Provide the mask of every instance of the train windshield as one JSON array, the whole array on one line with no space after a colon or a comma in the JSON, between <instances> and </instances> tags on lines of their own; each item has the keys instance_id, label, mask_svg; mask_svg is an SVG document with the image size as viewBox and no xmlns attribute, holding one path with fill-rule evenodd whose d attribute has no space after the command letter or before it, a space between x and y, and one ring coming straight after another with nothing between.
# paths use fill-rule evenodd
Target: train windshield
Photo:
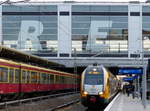
<instances>
[{"instance_id":1,"label":"train windshield","mask_svg":"<svg viewBox=\"0 0 150 111\"><path fill-rule=\"evenodd\" d=\"M84 83L90 85L99 85L103 84L103 74L86 74Z\"/></svg>"}]
</instances>

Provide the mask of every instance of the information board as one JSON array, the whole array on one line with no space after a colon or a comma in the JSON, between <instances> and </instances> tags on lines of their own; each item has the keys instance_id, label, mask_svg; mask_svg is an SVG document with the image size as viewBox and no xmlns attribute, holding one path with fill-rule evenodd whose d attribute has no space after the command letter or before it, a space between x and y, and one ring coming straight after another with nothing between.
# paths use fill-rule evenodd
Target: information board
<instances>
[{"instance_id":1,"label":"information board","mask_svg":"<svg viewBox=\"0 0 150 111\"><path fill-rule=\"evenodd\" d=\"M143 74L143 72L142 68L134 68L130 69L126 68L121 68L118 70L118 74Z\"/></svg>"}]
</instances>

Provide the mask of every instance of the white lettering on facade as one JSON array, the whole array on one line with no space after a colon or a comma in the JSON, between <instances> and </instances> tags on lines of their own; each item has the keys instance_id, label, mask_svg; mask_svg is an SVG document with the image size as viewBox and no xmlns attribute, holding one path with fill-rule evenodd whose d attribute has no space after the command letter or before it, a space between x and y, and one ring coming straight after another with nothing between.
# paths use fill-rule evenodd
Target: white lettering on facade
<instances>
[{"instance_id":1,"label":"white lettering on facade","mask_svg":"<svg viewBox=\"0 0 150 111\"><path fill-rule=\"evenodd\" d=\"M92 52L103 51L104 51L108 50L109 46L106 44L105 43L101 44L97 44L96 41L98 38L101 39L106 39L108 35L108 32L107 31L103 31L109 29L111 26L112 28L112 22L110 21L91 21L91 26L90 26L88 38L87 43L86 50L88 50Z\"/></svg>"},{"instance_id":2,"label":"white lettering on facade","mask_svg":"<svg viewBox=\"0 0 150 111\"><path fill-rule=\"evenodd\" d=\"M30 40L32 44L32 48L31 46L32 49L37 49L35 50L40 49L41 49L41 46L38 36L42 34L43 30L43 25L40 21L36 21L30 20L31 21L27 20L25 20L21 22L21 27L18 38L18 43L17 48L20 49L24 49L26 48L26 44L27 40Z\"/></svg>"}]
</instances>

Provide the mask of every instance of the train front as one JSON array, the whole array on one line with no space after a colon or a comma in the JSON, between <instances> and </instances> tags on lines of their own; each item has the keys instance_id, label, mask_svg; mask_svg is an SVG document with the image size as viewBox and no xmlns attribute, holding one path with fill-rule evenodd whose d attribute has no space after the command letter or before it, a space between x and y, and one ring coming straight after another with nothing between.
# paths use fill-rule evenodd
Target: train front
<instances>
[{"instance_id":1,"label":"train front","mask_svg":"<svg viewBox=\"0 0 150 111\"><path fill-rule=\"evenodd\" d=\"M102 96L100 95L103 95L103 91L104 75L103 66L89 66L83 71L81 79L81 91L80 89L81 103L85 106L90 106L94 105L94 106L99 104L102 103L104 102L102 101L104 101Z\"/></svg>"}]
</instances>

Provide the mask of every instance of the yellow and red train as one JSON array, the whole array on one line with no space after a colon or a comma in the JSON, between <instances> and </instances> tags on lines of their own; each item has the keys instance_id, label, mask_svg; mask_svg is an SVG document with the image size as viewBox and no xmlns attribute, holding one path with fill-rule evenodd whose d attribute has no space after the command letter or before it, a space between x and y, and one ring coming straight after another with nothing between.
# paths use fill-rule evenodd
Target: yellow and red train
<instances>
[{"instance_id":1,"label":"yellow and red train","mask_svg":"<svg viewBox=\"0 0 150 111\"><path fill-rule=\"evenodd\" d=\"M81 78L81 91L80 89L81 102L84 106L91 107L102 106L105 104L108 104L110 101L115 95L119 91L120 87L120 82L112 73L108 71L108 69L101 65L102 66L98 65L95 66L91 65L92 66L88 66L83 72ZM101 105L102 103L103 105Z\"/></svg>"},{"instance_id":2,"label":"yellow and red train","mask_svg":"<svg viewBox=\"0 0 150 111\"><path fill-rule=\"evenodd\" d=\"M1 100L3 97L7 97L9 95L13 95L23 93L43 92L47 92L65 90L70 90L76 88L74 87L79 88L78 86L79 86L76 81L79 80L79 76L69 73L58 71L41 67L27 64L4 59L1 58L0 61L0 94Z\"/></svg>"}]
</instances>

